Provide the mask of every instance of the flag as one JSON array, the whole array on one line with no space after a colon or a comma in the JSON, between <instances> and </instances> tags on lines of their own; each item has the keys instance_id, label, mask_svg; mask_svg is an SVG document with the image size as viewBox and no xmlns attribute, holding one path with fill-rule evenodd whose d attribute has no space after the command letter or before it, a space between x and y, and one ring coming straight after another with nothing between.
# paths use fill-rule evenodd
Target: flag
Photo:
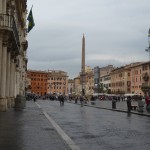
<instances>
[{"instance_id":1,"label":"flag","mask_svg":"<svg viewBox=\"0 0 150 150\"><path fill-rule=\"evenodd\" d=\"M32 7L27 18L28 22L29 20L28 25L28 34L30 31L35 25L32 12Z\"/></svg>"}]
</instances>

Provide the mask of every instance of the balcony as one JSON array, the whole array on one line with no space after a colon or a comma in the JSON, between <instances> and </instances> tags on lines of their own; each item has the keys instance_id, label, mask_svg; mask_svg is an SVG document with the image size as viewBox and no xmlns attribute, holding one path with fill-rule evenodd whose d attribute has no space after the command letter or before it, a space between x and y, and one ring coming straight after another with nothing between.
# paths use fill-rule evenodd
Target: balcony
<instances>
[{"instance_id":1,"label":"balcony","mask_svg":"<svg viewBox=\"0 0 150 150\"><path fill-rule=\"evenodd\" d=\"M0 32L5 34L5 35L7 34L9 38L8 37L9 43L10 41L12 45L12 49L17 51L14 52L17 54L18 54L20 50L20 45L19 36L16 24L14 17L8 14L0 14Z\"/></svg>"},{"instance_id":2,"label":"balcony","mask_svg":"<svg viewBox=\"0 0 150 150\"><path fill-rule=\"evenodd\" d=\"M148 83L142 83L141 90L145 93L150 91L150 85L149 87Z\"/></svg>"}]
</instances>

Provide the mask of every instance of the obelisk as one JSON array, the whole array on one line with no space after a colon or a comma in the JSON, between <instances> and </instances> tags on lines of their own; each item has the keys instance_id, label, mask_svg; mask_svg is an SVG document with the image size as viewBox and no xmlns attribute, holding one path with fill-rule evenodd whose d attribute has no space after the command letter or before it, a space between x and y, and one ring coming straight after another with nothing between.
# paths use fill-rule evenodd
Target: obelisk
<instances>
[{"instance_id":1,"label":"obelisk","mask_svg":"<svg viewBox=\"0 0 150 150\"><path fill-rule=\"evenodd\" d=\"M82 44L82 65L81 63L82 68L81 69L81 73L85 73L85 38L83 33Z\"/></svg>"},{"instance_id":2,"label":"obelisk","mask_svg":"<svg viewBox=\"0 0 150 150\"><path fill-rule=\"evenodd\" d=\"M82 42L82 56L81 69L81 77L82 91L82 96L86 95L85 94L85 38L83 33Z\"/></svg>"}]
</instances>

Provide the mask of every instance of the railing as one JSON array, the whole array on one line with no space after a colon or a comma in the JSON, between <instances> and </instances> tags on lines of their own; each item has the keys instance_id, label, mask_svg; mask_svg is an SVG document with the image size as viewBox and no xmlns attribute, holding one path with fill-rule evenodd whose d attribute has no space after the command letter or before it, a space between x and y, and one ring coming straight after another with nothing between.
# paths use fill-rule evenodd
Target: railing
<instances>
[{"instance_id":1,"label":"railing","mask_svg":"<svg viewBox=\"0 0 150 150\"><path fill-rule=\"evenodd\" d=\"M16 45L19 50L20 45L19 38L19 36L16 24L14 17L8 14L0 14L0 30L9 30L13 32L14 37L16 44Z\"/></svg>"}]
</instances>

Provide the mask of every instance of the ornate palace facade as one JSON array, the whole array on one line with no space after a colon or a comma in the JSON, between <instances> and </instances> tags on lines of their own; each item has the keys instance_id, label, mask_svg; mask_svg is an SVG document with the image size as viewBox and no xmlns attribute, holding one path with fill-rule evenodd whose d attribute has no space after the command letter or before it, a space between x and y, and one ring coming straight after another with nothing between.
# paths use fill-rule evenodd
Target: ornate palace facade
<instances>
[{"instance_id":1,"label":"ornate palace facade","mask_svg":"<svg viewBox=\"0 0 150 150\"><path fill-rule=\"evenodd\" d=\"M15 99L17 95L25 95L25 82L27 63L26 52L28 44L27 40L26 39L26 18L27 10L26 0L0 0L0 111L5 111L9 108L15 105Z\"/></svg>"}]
</instances>

